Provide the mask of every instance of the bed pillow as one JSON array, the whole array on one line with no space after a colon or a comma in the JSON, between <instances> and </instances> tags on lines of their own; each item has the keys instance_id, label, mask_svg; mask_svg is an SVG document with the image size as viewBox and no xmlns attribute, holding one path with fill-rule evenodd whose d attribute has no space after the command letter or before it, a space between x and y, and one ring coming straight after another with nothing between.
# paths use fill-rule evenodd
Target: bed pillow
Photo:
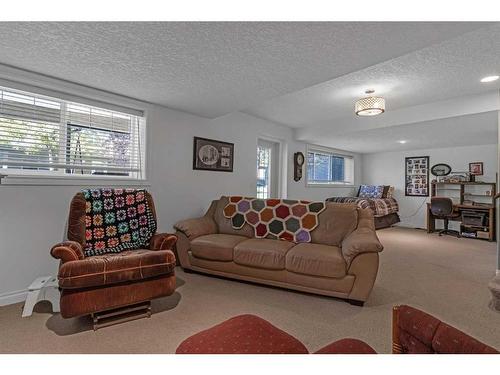
<instances>
[{"instance_id":1,"label":"bed pillow","mask_svg":"<svg viewBox=\"0 0 500 375\"><path fill-rule=\"evenodd\" d=\"M382 185L361 185L359 189L358 196L360 198L370 198L374 199L383 197L384 190L384 186Z\"/></svg>"}]
</instances>

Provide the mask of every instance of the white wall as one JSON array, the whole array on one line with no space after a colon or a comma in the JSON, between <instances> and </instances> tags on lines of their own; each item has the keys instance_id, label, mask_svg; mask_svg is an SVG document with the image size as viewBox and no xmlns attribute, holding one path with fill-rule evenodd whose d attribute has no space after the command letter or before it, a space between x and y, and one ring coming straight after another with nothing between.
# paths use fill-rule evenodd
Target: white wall
<instances>
[{"instance_id":1,"label":"white wall","mask_svg":"<svg viewBox=\"0 0 500 375\"><path fill-rule=\"evenodd\" d=\"M289 128L281 126L241 113L235 113L213 120L208 120L167 109L156 108L147 121L151 124L151 136L149 148L151 152L151 188L158 206L158 215L161 228L170 229L176 221L202 214L212 200L224 195L239 194L256 196L256 150L258 137L265 137L282 141L283 145L288 145L291 141L292 134ZM234 173L192 170L192 166L193 136L211 138L235 143Z\"/></svg>"},{"instance_id":2,"label":"white wall","mask_svg":"<svg viewBox=\"0 0 500 375\"><path fill-rule=\"evenodd\" d=\"M399 201L400 209L401 225L411 227L422 228L426 227L426 218L425 203L431 198L417 197L406 197L404 189L405 177L405 157L418 156L430 156L430 166L439 163L445 163L450 165L454 171L468 171L469 162L478 161L484 161L484 176L479 176L478 180L489 182L495 182L498 169L497 152L497 144L485 145L408 151L365 154L362 158L363 171L362 176L362 184L395 185L395 198ZM433 177L430 173L431 181Z\"/></svg>"}]
</instances>

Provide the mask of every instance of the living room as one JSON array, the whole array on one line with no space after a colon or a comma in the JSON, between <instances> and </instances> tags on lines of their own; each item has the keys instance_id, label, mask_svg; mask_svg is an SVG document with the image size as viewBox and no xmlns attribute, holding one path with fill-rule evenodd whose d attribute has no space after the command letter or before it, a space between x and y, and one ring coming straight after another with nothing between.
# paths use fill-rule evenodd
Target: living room
<instances>
[{"instance_id":1,"label":"living room","mask_svg":"<svg viewBox=\"0 0 500 375\"><path fill-rule=\"evenodd\" d=\"M371 353L494 353L500 349L500 278L496 238L500 88L500 24L496 22L444 22L458 19L441 18L414 22L256 22L179 22L25 22L16 17L0 21L0 321L2 354L220 353L250 354L291 353L366 354ZM409 328L425 322L437 326L431 334ZM134 233L134 216L145 210ZM128 207L126 219L120 219L120 207ZM247 341L233 339L238 331ZM213 346L199 347L210 338Z\"/></svg>"}]
</instances>

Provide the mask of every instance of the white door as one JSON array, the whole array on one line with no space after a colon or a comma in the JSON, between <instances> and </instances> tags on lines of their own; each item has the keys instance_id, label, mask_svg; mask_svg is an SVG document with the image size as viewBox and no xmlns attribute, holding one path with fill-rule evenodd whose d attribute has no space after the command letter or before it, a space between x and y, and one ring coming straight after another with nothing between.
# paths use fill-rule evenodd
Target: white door
<instances>
[{"instance_id":1,"label":"white door","mask_svg":"<svg viewBox=\"0 0 500 375\"><path fill-rule=\"evenodd\" d=\"M278 197L279 179L279 143L261 139L259 139L257 145L257 185L256 183L257 192L256 197L261 199L274 198Z\"/></svg>"}]
</instances>

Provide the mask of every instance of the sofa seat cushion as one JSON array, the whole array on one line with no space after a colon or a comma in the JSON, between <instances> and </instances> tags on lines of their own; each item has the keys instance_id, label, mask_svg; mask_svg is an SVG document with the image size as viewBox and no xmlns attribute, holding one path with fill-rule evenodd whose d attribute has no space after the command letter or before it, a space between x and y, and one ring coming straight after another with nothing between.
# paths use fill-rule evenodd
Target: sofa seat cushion
<instances>
[{"instance_id":1,"label":"sofa seat cushion","mask_svg":"<svg viewBox=\"0 0 500 375\"><path fill-rule=\"evenodd\" d=\"M248 314L234 317L213 327L195 334L182 342L176 350L176 354L308 354L307 348L302 343L292 336L263 319L253 315Z\"/></svg>"},{"instance_id":2,"label":"sofa seat cushion","mask_svg":"<svg viewBox=\"0 0 500 375\"><path fill-rule=\"evenodd\" d=\"M247 240L248 238L243 236L224 234L211 234L198 237L191 242L191 251L194 257L210 260L223 261L233 261L233 248L241 242Z\"/></svg>"},{"instance_id":3,"label":"sofa seat cushion","mask_svg":"<svg viewBox=\"0 0 500 375\"><path fill-rule=\"evenodd\" d=\"M343 278L346 274L346 263L342 255L341 249L335 246L310 243L302 243L293 247L286 255L286 270L301 274L334 278Z\"/></svg>"},{"instance_id":4,"label":"sofa seat cushion","mask_svg":"<svg viewBox=\"0 0 500 375\"><path fill-rule=\"evenodd\" d=\"M155 251L142 249L104 255L88 257L82 260L66 262L60 267L58 276L59 280L59 286L64 289L93 287L140 280L167 274L172 273L174 270L176 260L172 251L168 250L159 250Z\"/></svg>"},{"instance_id":5,"label":"sofa seat cushion","mask_svg":"<svg viewBox=\"0 0 500 375\"><path fill-rule=\"evenodd\" d=\"M295 245L293 242L270 239L247 239L237 245L234 249L234 262L241 265L249 266L258 268L280 270L285 269L285 261L287 252Z\"/></svg>"}]
</instances>

